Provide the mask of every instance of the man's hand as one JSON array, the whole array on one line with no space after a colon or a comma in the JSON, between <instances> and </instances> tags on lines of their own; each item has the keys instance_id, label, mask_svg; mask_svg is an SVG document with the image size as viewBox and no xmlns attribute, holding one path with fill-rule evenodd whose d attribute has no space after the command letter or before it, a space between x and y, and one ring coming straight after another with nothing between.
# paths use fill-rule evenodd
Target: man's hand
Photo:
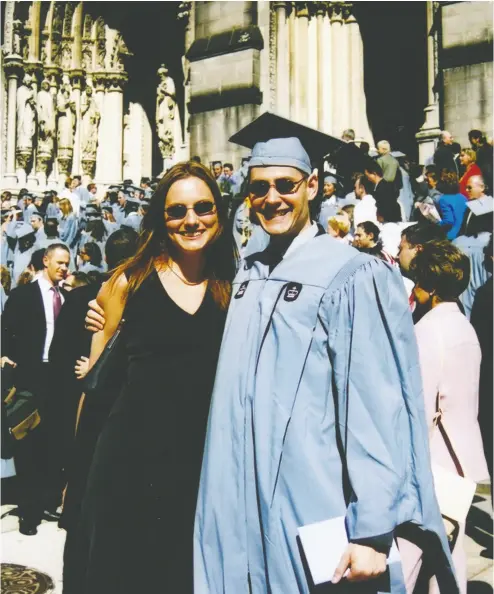
<instances>
[{"instance_id":1,"label":"man's hand","mask_svg":"<svg viewBox=\"0 0 494 594\"><path fill-rule=\"evenodd\" d=\"M332 579L332 583L337 583L344 577L349 581L363 581L378 577L386 571L386 562L387 558L385 554L377 552L373 548L366 546L350 543L343 555ZM345 573L348 569L348 573Z\"/></svg>"},{"instance_id":2,"label":"man's hand","mask_svg":"<svg viewBox=\"0 0 494 594\"><path fill-rule=\"evenodd\" d=\"M82 356L81 357L76 363L75 368L75 373L76 377L80 380L84 378L87 374L89 367L89 358Z\"/></svg>"},{"instance_id":3,"label":"man's hand","mask_svg":"<svg viewBox=\"0 0 494 594\"><path fill-rule=\"evenodd\" d=\"M85 322L85 328L92 332L97 332L103 330L105 323L105 316L104 311L98 304L96 300L89 301L89 309L86 315Z\"/></svg>"},{"instance_id":4,"label":"man's hand","mask_svg":"<svg viewBox=\"0 0 494 594\"><path fill-rule=\"evenodd\" d=\"M7 357L5 356L0 358L0 365L2 369L5 365L6 364L8 364L15 368L18 365Z\"/></svg>"}]
</instances>

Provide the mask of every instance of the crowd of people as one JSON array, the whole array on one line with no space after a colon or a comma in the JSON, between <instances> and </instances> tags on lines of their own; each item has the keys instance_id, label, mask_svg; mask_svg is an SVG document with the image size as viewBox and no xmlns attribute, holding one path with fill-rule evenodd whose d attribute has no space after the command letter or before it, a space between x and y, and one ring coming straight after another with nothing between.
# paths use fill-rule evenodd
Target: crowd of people
<instances>
[{"instance_id":1,"label":"crowd of people","mask_svg":"<svg viewBox=\"0 0 494 594\"><path fill-rule=\"evenodd\" d=\"M477 482L492 478L492 223L492 147L476 129L470 132L471 147L459 148L448 131L443 132L432 162L418 167L382 140L374 152L346 129L335 155L327 149L336 139L266 113L238 133L234 141L252 150L239 167L215 161L208 170L198 157L171 167L158 182L145 178L109 187L103 197L93 182L84 188L75 175L61 192L2 194L2 386L35 394L41 422L21 440L10 439L4 404L2 458L15 464L20 532L35 536L41 520L56 521L67 531L64 555L64 594L123 594L138 591L208 594L308 594L319 590L311 572L311 557L299 540L299 528L336 517L344 518L348 539L332 577L333 583L368 581L369 592L413 592L418 582L427 592L466 593L465 518L446 518L434 493L435 466ZM113 368L94 390L84 389L84 378L110 351ZM393 543L397 543L402 563L386 563ZM324 170L313 168L325 158Z\"/></svg>"}]
</instances>

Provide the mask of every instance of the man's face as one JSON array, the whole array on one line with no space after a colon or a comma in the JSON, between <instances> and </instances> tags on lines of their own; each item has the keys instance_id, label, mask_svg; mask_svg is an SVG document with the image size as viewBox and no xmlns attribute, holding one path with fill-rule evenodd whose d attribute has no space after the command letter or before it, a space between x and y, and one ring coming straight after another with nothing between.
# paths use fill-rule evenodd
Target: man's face
<instances>
[{"instance_id":1,"label":"man's face","mask_svg":"<svg viewBox=\"0 0 494 594\"><path fill-rule=\"evenodd\" d=\"M295 237L304 229L310 225L309 202L316 196L318 187L317 176L313 174L308 178L300 171L292 167L272 166L270 167L255 167L250 170L249 197L253 208L263 229L272 236L280 236ZM294 186L294 193L280 194L274 185L279 180L280 185ZM265 195L259 187L268 185ZM256 187L260 189L254 192Z\"/></svg>"},{"instance_id":2,"label":"man's face","mask_svg":"<svg viewBox=\"0 0 494 594\"><path fill-rule=\"evenodd\" d=\"M443 136L443 143L446 145L450 145L453 143L454 139L452 135L448 132L446 132Z\"/></svg>"},{"instance_id":3,"label":"man's face","mask_svg":"<svg viewBox=\"0 0 494 594\"><path fill-rule=\"evenodd\" d=\"M24 203L25 207L27 207L33 203L32 199L27 197L24 198Z\"/></svg>"},{"instance_id":4,"label":"man's face","mask_svg":"<svg viewBox=\"0 0 494 594\"><path fill-rule=\"evenodd\" d=\"M213 173L215 178L218 179L222 172L222 165L219 163L217 163L213 165Z\"/></svg>"},{"instance_id":5,"label":"man's face","mask_svg":"<svg viewBox=\"0 0 494 594\"><path fill-rule=\"evenodd\" d=\"M233 172L229 167L224 167L223 170L224 175L228 178L230 178Z\"/></svg>"},{"instance_id":6,"label":"man's face","mask_svg":"<svg viewBox=\"0 0 494 594\"><path fill-rule=\"evenodd\" d=\"M404 271L408 271L410 267L410 264L415 257L418 251L418 246L413 246L407 241L405 236L402 236L399 247L399 251L398 255L400 268Z\"/></svg>"},{"instance_id":7,"label":"man's face","mask_svg":"<svg viewBox=\"0 0 494 594\"><path fill-rule=\"evenodd\" d=\"M78 180L74 178L71 182L70 188L71 190L75 190L79 185L79 181Z\"/></svg>"},{"instance_id":8,"label":"man's face","mask_svg":"<svg viewBox=\"0 0 494 594\"><path fill-rule=\"evenodd\" d=\"M44 257L43 261L45 268L46 274L53 284L57 284L67 276L70 258L69 252L60 248L57 248L48 255Z\"/></svg>"},{"instance_id":9,"label":"man's face","mask_svg":"<svg viewBox=\"0 0 494 594\"><path fill-rule=\"evenodd\" d=\"M30 219L30 223L34 230L37 231L43 226L43 221L37 216L32 216Z\"/></svg>"},{"instance_id":10,"label":"man's face","mask_svg":"<svg viewBox=\"0 0 494 594\"><path fill-rule=\"evenodd\" d=\"M373 235L371 234L367 234L362 227L358 226L355 231L354 235L353 246L357 248L370 248L374 246Z\"/></svg>"},{"instance_id":11,"label":"man's face","mask_svg":"<svg viewBox=\"0 0 494 594\"><path fill-rule=\"evenodd\" d=\"M325 182L323 188L323 193L324 197L329 198L334 195L336 190L334 184L330 182Z\"/></svg>"},{"instance_id":12,"label":"man's face","mask_svg":"<svg viewBox=\"0 0 494 594\"><path fill-rule=\"evenodd\" d=\"M473 138L473 136L470 140L470 141L472 148L474 148L478 147L480 143L480 139L478 138Z\"/></svg>"},{"instance_id":13,"label":"man's face","mask_svg":"<svg viewBox=\"0 0 494 594\"><path fill-rule=\"evenodd\" d=\"M380 155L385 155L387 152L386 148L382 147L383 146L379 146L378 145L377 150Z\"/></svg>"},{"instance_id":14,"label":"man's face","mask_svg":"<svg viewBox=\"0 0 494 594\"><path fill-rule=\"evenodd\" d=\"M120 206L125 206L126 202L126 198L124 194L121 192L119 192L118 195L117 200Z\"/></svg>"},{"instance_id":15,"label":"man's face","mask_svg":"<svg viewBox=\"0 0 494 594\"><path fill-rule=\"evenodd\" d=\"M95 186L91 188L90 192L92 195L96 195L97 191L97 187Z\"/></svg>"},{"instance_id":16,"label":"man's face","mask_svg":"<svg viewBox=\"0 0 494 594\"><path fill-rule=\"evenodd\" d=\"M478 182L470 178L466 187L466 190L469 200L473 200L481 198L484 194L485 188L484 184Z\"/></svg>"}]
</instances>

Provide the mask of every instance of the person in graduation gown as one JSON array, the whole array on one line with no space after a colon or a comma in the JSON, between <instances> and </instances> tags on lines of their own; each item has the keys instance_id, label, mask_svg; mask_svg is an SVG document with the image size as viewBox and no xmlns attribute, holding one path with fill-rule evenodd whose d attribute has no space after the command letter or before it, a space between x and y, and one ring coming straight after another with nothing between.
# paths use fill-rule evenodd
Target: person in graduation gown
<instances>
[{"instance_id":1,"label":"person in graduation gown","mask_svg":"<svg viewBox=\"0 0 494 594\"><path fill-rule=\"evenodd\" d=\"M36 248L40 249L47 238L44 228L44 223L43 216L41 212L37 211L38 212L33 213L29 222L33 228L35 232L35 238Z\"/></svg>"},{"instance_id":2,"label":"person in graduation gown","mask_svg":"<svg viewBox=\"0 0 494 594\"><path fill-rule=\"evenodd\" d=\"M23 223L15 229L17 241L14 252L14 259L12 281L12 287L14 288L17 284L19 277L29 265L31 260L32 255L37 248L35 244L36 239L34 230L29 224Z\"/></svg>"},{"instance_id":3,"label":"person in graduation gown","mask_svg":"<svg viewBox=\"0 0 494 594\"><path fill-rule=\"evenodd\" d=\"M332 175L327 175L324 177L323 200L321 203L321 208L318 220L321 226L326 229L328 224L328 219L338 213L342 199L338 197L336 193L338 185L338 181L336 177Z\"/></svg>"},{"instance_id":4,"label":"person in graduation gown","mask_svg":"<svg viewBox=\"0 0 494 594\"><path fill-rule=\"evenodd\" d=\"M312 590L297 541L298 527L344 515L350 542L341 560L333 581L339 581L347 568L351 569L346 581L369 579L385 572L386 553L402 525L413 523L429 542L424 555L431 560L443 593L458 593L441 516L433 491L419 363L412 321L400 274L392 266L330 237L309 219L309 202L317 195L318 185L308 153L325 155L325 136L267 112L230 140L253 149L250 165L249 197L263 228L272 238L266 250L248 257L235 278L219 360L207 432L195 526L195 594L307 594ZM399 565L391 565L391 593L405 592ZM378 592L378 582L369 582L367 592Z\"/></svg>"},{"instance_id":5,"label":"person in graduation gown","mask_svg":"<svg viewBox=\"0 0 494 594\"><path fill-rule=\"evenodd\" d=\"M72 205L68 198L63 198L59 204L62 216L59 222L58 231L61 241L67 244L71 251L72 256L75 257L77 250L77 246L80 236L78 219L74 213Z\"/></svg>"}]
</instances>

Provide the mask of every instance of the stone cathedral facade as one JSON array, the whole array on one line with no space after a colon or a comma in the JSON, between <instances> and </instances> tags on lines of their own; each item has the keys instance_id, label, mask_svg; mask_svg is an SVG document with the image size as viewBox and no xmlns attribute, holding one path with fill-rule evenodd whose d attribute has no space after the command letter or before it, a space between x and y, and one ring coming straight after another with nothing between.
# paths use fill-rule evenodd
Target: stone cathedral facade
<instances>
[{"instance_id":1,"label":"stone cathedral facade","mask_svg":"<svg viewBox=\"0 0 494 594\"><path fill-rule=\"evenodd\" d=\"M216 159L238 164L247 151L228 143L228 137L263 111L270 110L338 137L345 128L354 128L358 139L376 143L369 120L365 79L365 54L357 2L222 1L218 2L59 2L51 1L2 1L3 24L2 53L2 171L0 187L14 191L26 186L34 191L60 187L68 176L79 174L103 187L129 178L137 183L142 176L157 176L175 162L198 154L205 165ZM420 162L433 152L441 126L457 126L464 137L468 126L490 131L492 124L492 16L487 2L423 2L424 28L418 31L416 42L426 57L422 76L427 95L422 127L415 129ZM166 25L162 49L152 48L145 28L132 38L137 24L161 19ZM485 81L481 89L476 87L479 76ZM481 23L478 36L470 34Z\"/></svg>"}]
</instances>

